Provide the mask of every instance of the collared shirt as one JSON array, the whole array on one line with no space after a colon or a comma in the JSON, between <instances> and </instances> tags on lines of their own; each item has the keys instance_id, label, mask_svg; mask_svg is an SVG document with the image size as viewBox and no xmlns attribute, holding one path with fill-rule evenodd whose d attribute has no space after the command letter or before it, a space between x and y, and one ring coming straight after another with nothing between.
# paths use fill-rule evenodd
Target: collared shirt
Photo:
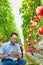
<instances>
[{"instance_id":1,"label":"collared shirt","mask_svg":"<svg viewBox=\"0 0 43 65\"><path fill-rule=\"evenodd\" d=\"M12 44L11 42L6 42L8 43L4 43L0 49L0 53L3 54L3 55L12 53L13 50L15 52L16 51L20 53L21 54L20 46L17 44L16 43ZM6 57L12 59L18 59L16 58L15 57L11 55L11 56Z\"/></svg>"}]
</instances>

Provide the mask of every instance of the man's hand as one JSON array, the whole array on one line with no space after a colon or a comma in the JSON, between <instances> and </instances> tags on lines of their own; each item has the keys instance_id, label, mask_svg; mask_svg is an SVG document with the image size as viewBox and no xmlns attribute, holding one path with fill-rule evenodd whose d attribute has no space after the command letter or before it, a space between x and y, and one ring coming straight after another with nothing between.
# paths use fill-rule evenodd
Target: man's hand
<instances>
[{"instance_id":1,"label":"man's hand","mask_svg":"<svg viewBox=\"0 0 43 65\"><path fill-rule=\"evenodd\" d=\"M11 55L9 54L4 54L6 55L0 54L0 59L4 59L8 57L9 56Z\"/></svg>"},{"instance_id":2,"label":"man's hand","mask_svg":"<svg viewBox=\"0 0 43 65\"><path fill-rule=\"evenodd\" d=\"M16 54L15 56L14 54L14 57L19 58L21 57L20 54Z\"/></svg>"},{"instance_id":3,"label":"man's hand","mask_svg":"<svg viewBox=\"0 0 43 65\"><path fill-rule=\"evenodd\" d=\"M6 57L10 56L10 54L6 54L5 56L4 54L4 58L6 58Z\"/></svg>"}]
</instances>

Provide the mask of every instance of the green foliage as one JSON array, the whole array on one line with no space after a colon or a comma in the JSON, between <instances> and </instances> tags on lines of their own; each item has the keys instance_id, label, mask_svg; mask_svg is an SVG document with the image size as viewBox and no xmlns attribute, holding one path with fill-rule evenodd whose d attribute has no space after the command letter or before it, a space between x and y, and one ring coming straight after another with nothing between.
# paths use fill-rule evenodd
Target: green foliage
<instances>
[{"instance_id":1,"label":"green foliage","mask_svg":"<svg viewBox=\"0 0 43 65\"><path fill-rule=\"evenodd\" d=\"M24 40L26 40L27 36L30 34L29 29L30 29L30 25L29 25L31 18L33 21L33 16L36 15L36 7L40 5L41 5L41 1L39 0L35 1L37 0L22 0L22 7L20 9L20 13L22 13L23 22L22 26L23 30ZM39 34L36 34L37 33L37 29L36 27L33 31L35 32L31 32L32 36L33 36L31 41L30 42L32 42L32 41L35 37L34 38L35 34L37 35L36 36Z\"/></svg>"},{"instance_id":2,"label":"green foliage","mask_svg":"<svg viewBox=\"0 0 43 65\"><path fill-rule=\"evenodd\" d=\"M9 4L8 0L0 0L0 38L4 38L3 39L4 42L8 41L11 33L13 32L17 32L18 34L18 31L15 23L13 13L12 15L12 10L10 6L10 2ZM19 36L19 38L20 38L20 37Z\"/></svg>"},{"instance_id":3,"label":"green foliage","mask_svg":"<svg viewBox=\"0 0 43 65\"><path fill-rule=\"evenodd\" d=\"M25 54L25 58L26 58L28 64L25 65L39 65L41 64L34 59L28 54Z\"/></svg>"}]
</instances>

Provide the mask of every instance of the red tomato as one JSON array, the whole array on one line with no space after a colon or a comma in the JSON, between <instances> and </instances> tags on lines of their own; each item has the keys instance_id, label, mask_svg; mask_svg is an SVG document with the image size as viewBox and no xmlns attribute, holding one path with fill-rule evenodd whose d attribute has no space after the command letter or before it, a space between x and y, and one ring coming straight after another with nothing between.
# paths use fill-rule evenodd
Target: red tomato
<instances>
[{"instance_id":1,"label":"red tomato","mask_svg":"<svg viewBox=\"0 0 43 65\"><path fill-rule=\"evenodd\" d=\"M43 6L38 6L36 9L36 13L41 16L43 16Z\"/></svg>"},{"instance_id":2,"label":"red tomato","mask_svg":"<svg viewBox=\"0 0 43 65\"><path fill-rule=\"evenodd\" d=\"M38 16L38 20L41 20L41 16L39 14Z\"/></svg>"},{"instance_id":3,"label":"red tomato","mask_svg":"<svg viewBox=\"0 0 43 65\"><path fill-rule=\"evenodd\" d=\"M35 46L34 49L35 50L36 50Z\"/></svg>"},{"instance_id":4,"label":"red tomato","mask_svg":"<svg viewBox=\"0 0 43 65\"><path fill-rule=\"evenodd\" d=\"M37 26L37 22L35 22L29 26L31 26L31 28L35 28Z\"/></svg>"},{"instance_id":5,"label":"red tomato","mask_svg":"<svg viewBox=\"0 0 43 65\"><path fill-rule=\"evenodd\" d=\"M34 21L32 20L30 20L30 25L34 23Z\"/></svg>"},{"instance_id":6,"label":"red tomato","mask_svg":"<svg viewBox=\"0 0 43 65\"><path fill-rule=\"evenodd\" d=\"M34 43L37 44L38 42L37 38L36 40L35 38Z\"/></svg>"},{"instance_id":7,"label":"red tomato","mask_svg":"<svg viewBox=\"0 0 43 65\"><path fill-rule=\"evenodd\" d=\"M30 25L32 29L35 28L34 23L31 25Z\"/></svg>"},{"instance_id":8,"label":"red tomato","mask_svg":"<svg viewBox=\"0 0 43 65\"><path fill-rule=\"evenodd\" d=\"M32 51L35 49L32 47L29 49Z\"/></svg>"},{"instance_id":9,"label":"red tomato","mask_svg":"<svg viewBox=\"0 0 43 65\"><path fill-rule=\"evenodd\" d=\"M34 16L34 20L39 21L37 20L41 20L41 17L39 16Z\"/></svg>"},{"instance_id":10,"label":"red tomato","mask_svg":"<svg viewBox=\"0 0 43 65\"><path fill-rule=\"evenodd\" d=\"M43 35L43 27L41 27L38 29L38 33L41 35Z\"/></svg>"},{"instance_id":11,"label":"red tomato","mask_svg":"<svg viewBox=\"0 0 43 65\"><path fill-rule=\"evenodd\" d=\"M30 48L33 48L33 50L37 50L36 49L34 46L30 45Z\"/></svg>"},{"instance_id":12,"label":"red tomato","mask_svg":"<svg viewBox=\"0 0 43 65\"><path fill-rule=\"evenodd\" d=\"M34 51L32 50L36 50L36 48L30 44L30 47L29 52Z\"/></svg>"}]
</instances>

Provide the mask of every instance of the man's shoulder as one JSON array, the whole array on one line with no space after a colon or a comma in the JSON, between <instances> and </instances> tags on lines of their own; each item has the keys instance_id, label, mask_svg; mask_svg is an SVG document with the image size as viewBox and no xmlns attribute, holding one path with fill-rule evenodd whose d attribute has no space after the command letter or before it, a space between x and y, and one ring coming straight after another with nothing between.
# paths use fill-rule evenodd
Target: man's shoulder
<instances>
[{"instance_id":1,"label":"man's shoulder","mask_svg":"<svg viewBox=\"0 0 43 65\"><path fill-rule=\"evenodd\" d=\"M7 43L6 41L3 45L5 46L9 44L10 44L9 40Z\"/></svg>"}]
</instances>

